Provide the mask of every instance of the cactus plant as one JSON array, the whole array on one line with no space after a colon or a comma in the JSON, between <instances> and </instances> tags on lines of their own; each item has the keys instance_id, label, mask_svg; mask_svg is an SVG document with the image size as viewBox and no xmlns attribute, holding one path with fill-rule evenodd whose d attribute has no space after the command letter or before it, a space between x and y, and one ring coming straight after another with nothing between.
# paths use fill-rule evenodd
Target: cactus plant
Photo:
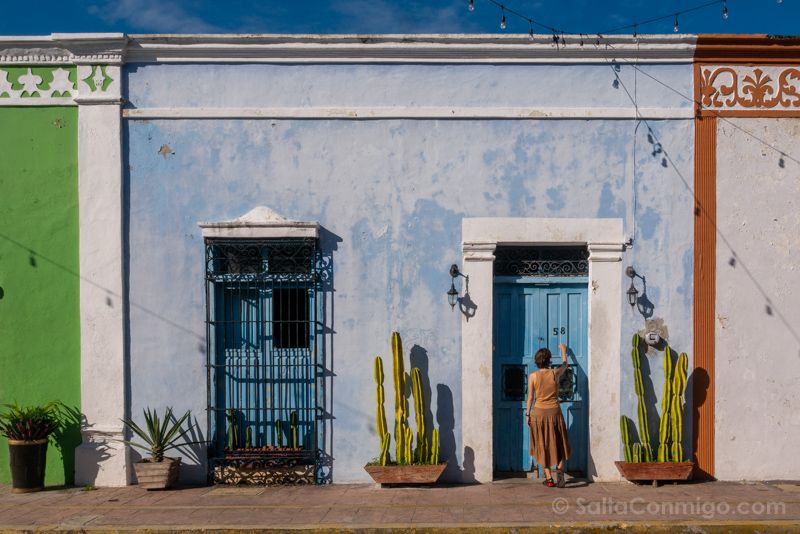
<instances>
[{"instance_id":1,"label":"cactus plant","mask_svg":"<svg viewBox=\"0 0 800 534\"><path fill-rule=\"evenodd\" d=\"M427 444L426 433L425 410L421 373L418 368L412 368L411 376L412 380L412 388L414 403L415 417L417 429L417 445L415 451L414 458L417 463L424 463L427 456Z\"/></svg>"},{"instance_id":2,"label":"cactus plant","mask_svg":"<svg viewBox=\"0 0 800 534\"><path fill-rule=\"evenodd\" d=\"M673 372L672 353L668 345L664 353L664 393L662 399L662 410L659 428L659 444L657 458L658 462L664 462L669 460L670 450L668 443L670 439L670 416L672 400L672 376Z\"/></svg>"},{"instance_id":3,"label":"cactus plant","mask_svg":"<svg viewBox=\"0 0 800 534\"><path fill-rule=\"evenodd\" d=\"M683 398L687 380L688 357L686 353L681 353L676 362L671 388L672 393L670 415L670 424L672 436L671 461L679 462L683 460L682 438L683 418L684 403Z\"/></svg>"},{"instance_id":4,"label":"cactus plant","mask_svg":"<svg viewBox=\"0 0 800 534\"><path fill-rule=\"evenodd\" d=\"M226 410L226 419L228 424L227 433L227 441L228 449L233 450L237 449L239 445L238 440L238 433L237 428L236 413L231 409Z\"/></svg>"},{"instance_id":5,"label":"cactus plant","mask_svg":"<svg viewBox=\"0 0 800 534\"><path fill-rule=\"evenodd\" d=\"M624 457L626 462L632 462L632 452L631 448L629 431L628 422L628 418L625 416L621 416L620 420L620 424L622 440L624 449Z\"/></svg>"},{"instance_id":6,"label":"cactus plant","mask_svg":"<svg viewBox=\"0 0 800 534\"><path fill-rule=\"evenodd\" d=\"M434 465L439 463L439 429L434 428L432 432L431 443L431 450L430 459L429 463Z\"/></svg>"},{"instance_id":7,"label":"cactus plant","mask_svg":"<svg viewBox=\"0 0 800 534\"><path fill-rule=\"evenodd\" d=\"M417 368L412 368L410 373L415 412L417 436L416 447L414 448L414 433L408 423L408 406L405 394L406 380L402 352L402 343L399 333L393 331L391 340L393 359L393 372L395 391L395 430L394 434L396 453L395 461L397 465L425 464L430 463L438 464L439 456L439 431L433 428L430 444L427 435L427 427L425 413L425 400L423 391L421 371ZM380 438L381 451L378 460L379 465L386 465L392 463L389 451L391 436L388 430L384 408L385 393L383 385L384 375L382 359L378 355L374 361L374 376L376 383L376 417L377 431Z\"/></svg>"},{"instance_id":8,"label":"cactus plant","mask_svg":"<svg viewBox=\"0 0 800 534\"><path fill-rule=\"evenodd\" d=\"M381 465L386 465L390 460L388 449L389 445L384 443L387 438L391 441L391 437L388 432L384 406L385 395L383 386L384 378L383 364L380 356L376 356L374 363L374 373L376 384L376 400L377 404L376 415L377 432L381 442ZM384 444L386 447L386 456L384 459Z\"/></svg>"},{"instance_id":9,"label":"cactus plant","mask_svg":"<svg viewBox=\"0 0 800 534\"><path fill-rule=\"evenodd\" d=\"M637 411L639 426L641 445L641 458L645 461L652 461L652 451L647 414L647 407L645 402L643 381L641 372L639 344L640 340L638 334L634 334L632 341L632 359L634 371L635 386L635 390L638 400Z\"/></svg>"},{"instance_id":10,"label":"cactus plant","mask_svg":"<svg viewBox=\"0 0 800 534\"><path fill-rule=\"evenodd\" d=\"M413 433L410 427L406 426L405 428L404 447L404 459L405 463L410 465L412 462L412 453Z\"/></svg>"},{"instance_id":11,"label":"cactus plant","mask_svg":"<svg viewBox=\"0 0 800 534\"><path fill-rule=\"evenodd\" d=\"M396 455L398 463L407 463L404 454L404 445L405 427L407 427L407 406L405 394L405 375L402 351L402 342L398 332L392 332L391 342L393 357L393 373L395 392L395 427Z\"/></svg>"},{"instance_id":12,"label":"cactus plant","mask_svg":"<svg viewBox=\"0 0 800 534\"><path fill-rule=\"evenodd\" d=\"M252 437L252 430L250 426L249 425L246 427L245 448L252 448L253 444Z\"/></svg>"},{"instance_id":13,"label":"cactus plant","mask_svg":"<svg viewBox=\"0 0 800 534\"><path fill-rule=\"evenodd\" d=\"M278 447L283 447L283 422L277 419L275 429L276 427L276 443Z\"/></svg>"},{"instance_id":14,"label":"cactus plant","mask_svg":"<svg viewBox=\"0 0 800 534\"><path fill-rule=\"evenodd\" d=\"M661 417L659 423L659 444L656 458L657 462L683 462L682 436L684 401L683 401L687 380L688 356L682 352L674 362L674 351L667 345L664 356L664 394L661 405ZM636 333L632 341L633 346L632 359L634 370L635 390L638 401L637 411L639 422L641 443L635 443L630 447L630 433L629 424L626 417L621 418L620 427L626 462L653 462L647 417L647 409L644 400L644 390L640 366L639 337Z\"/></svg>"},{"instance_id":15,"label":"cactus plant","mask_svg":"<svg viewBox=\"0 0 800 534\"><path fill-rule=\"evenodd\" d=\"M290 414L290 447L295 448L299 448L299 434L298 415L296 411L292 411Z\"/></svg>"},{"instance_id":16,"label":"cactus plant","mask_svg":"<svg viewBox=\"0 0 800 534\"><path fill-rule=\"evenodd\" d=\"M389 433L385 432L381 440L381 452L379 460L380 465L385 466L390 462L390 445L391 437Z\"/></svg>"}]
</instances>

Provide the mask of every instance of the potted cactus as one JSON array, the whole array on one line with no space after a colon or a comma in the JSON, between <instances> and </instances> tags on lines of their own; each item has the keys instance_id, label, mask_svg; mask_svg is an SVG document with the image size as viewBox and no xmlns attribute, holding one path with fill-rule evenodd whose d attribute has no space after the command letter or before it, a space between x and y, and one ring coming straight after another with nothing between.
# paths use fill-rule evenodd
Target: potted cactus
<instances>
[{"instance_id":1,"label":"potted cactus","mask_svg":"<svg viewBox=\"0 0 800 534\"><path fill-rule=\"evenodd\" d=\"M620 427L625 460L614 462L623 477L630 481L652 481L655 486L662 480L687 480L691 475L694 464L690 461L684 461L682 443L683 415L685 404L683 398L687 380L688 355L682 352L674 362L674 353L667 344L664 353L664 389L659 429L659 443L655 456L652 450L640 363L641 359L639 335L635 334L632 340L632 360L634 373L635 389L638 401L637 409L640 443L632 443L630 438L633 422L623 415L620 420Z\"/></svg>"},{"instance_id":2,"label":"potted cactus","mask_svg":"<svg viewBox=\"0 0 800 534\"><path fill-rule=\"evenodd\" d=\"M165 456L166 451L177 449L194 442L177 443L181 438L185 436L189 429L182 429L183 423L191 416L189 411L176 420L173 416L172 409L168 407L162 417L148 408L144 409L145 428L141 427L131 419L123 419L123 424L142 441L134 441L124 440L125 443L148 452L150 458L145 458L134 464L138 485L148 490L161 489L166 489L174 485L178 481L181 458L172 458Z\"/></svg>"},{"instance_id":3,"label":"potted cactus","mask_svg":"<svg viewBox=\"0 0 800 534\"><path fill-rule=\"evenodd\" d=\"M437 428L432 429L430 442L428 439L421 371L417 368L411 368L412 389L416 424L416 443L414 447L414 434L408 423L408 405L405 395L406 377L403 364L402 343L399 333L392 332L393 370L395 397L395 461L392 460L390 451L391 437L387 427L384 405L384 375L382 359L378 355L374 361L374 372L376 384L377 409L376 416L377 430L380 441L380 453L377 459L367 464L364 468L376 482L382 485L403 484L432 484L437 482L446 467L446 462L439 462L439 433Z\"/></svg>"},{"instance_id":4,"label":"potted cactus","mask_svg":"<svg viewBox=\"0 0 800 534\"><path fill-rule=\"evenodd\" d=\"M44 488L44 483L48 440L49 436L61 427L61 403L51 402L44 405L24 407L14 404L5 405L5 411L0 414L0 433L8 439L10 465L12 478L12 493L26 493L40 491Z\"/></svg>"}]
</instances>

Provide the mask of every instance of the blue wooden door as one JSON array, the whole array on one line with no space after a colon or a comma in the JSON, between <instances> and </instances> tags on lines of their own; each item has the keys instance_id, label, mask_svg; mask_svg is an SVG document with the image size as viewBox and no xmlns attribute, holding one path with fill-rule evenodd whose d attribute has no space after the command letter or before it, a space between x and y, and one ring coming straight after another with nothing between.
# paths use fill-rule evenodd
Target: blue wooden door
<instances>
[{"instance_id":1,"label":"blue wooden door","mask_svg":"<svg viewBox=\"0 0 800 534\"><path fill-rule=\"evenodd\" d=\"M493 420L495 471L526 471L537 464L529 453L529 432L524 415L527 392L527 375L537 369L532 359L539 348L548 347L553 354L553 365L560 364L559 342L568 345L568 361L575 377L573 391L563 394L561 408L567 425L573 452L566 466L568 471L581 474L586 472L588 426L588 411L587 350L588 324L587 291L585 282L540 282L525 280L510 282L496 282L494 289L494 353L493 357L494 387L493 397L494 407Z\"/></svg>"}]
</instances>

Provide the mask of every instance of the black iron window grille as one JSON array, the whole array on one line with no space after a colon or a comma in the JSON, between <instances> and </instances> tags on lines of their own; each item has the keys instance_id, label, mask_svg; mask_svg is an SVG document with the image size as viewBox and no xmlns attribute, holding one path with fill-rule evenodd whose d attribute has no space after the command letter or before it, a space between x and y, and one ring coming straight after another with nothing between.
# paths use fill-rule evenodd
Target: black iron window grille
<instances>
[{"instance_id":1,"label":"black iron window grille","mask_svg":"<svg viewBox=\"0 0 800 534\"><path fill-rule=\"evenodd\" d=\"M586 246L554 246L542 247L498 246L495 252L494 271L494 276L541 276L545 277L580 276L588 276L589 254Z\"/></svg>"},{"instance_id":2,"label":"black iron window grille","mask_svg":"<svg viewBox=\"0 0 800 534\"><path fill-rule=\"evenodd\" d=\"M205 245L205 265L207 325L208 415L210 440L209 459L210 478L216 483L314 483L318 474L319 449L317 424L321 410L318 383L321 374L317 348L318 328L318 294L325 270L316 239L207 239Z\"/></svg>"}]
</instances>

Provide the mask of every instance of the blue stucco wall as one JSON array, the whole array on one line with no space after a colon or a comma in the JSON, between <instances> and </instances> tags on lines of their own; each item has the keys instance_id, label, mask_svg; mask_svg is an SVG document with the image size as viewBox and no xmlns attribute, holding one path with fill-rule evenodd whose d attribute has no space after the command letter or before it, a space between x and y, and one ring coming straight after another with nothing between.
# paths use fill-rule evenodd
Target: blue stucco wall
<instances>
[{"instance_id":1,"label":"blue stucco wall","mask_svg":"<svg viewBox=\"0 0 800 534\"><path fill-rule=\"evenodd\" d=\"M427 361L433 416L443 428L442 450L455 459L448 476L456 479L461 460L460 319L446 303L449 264L461 261L461 218L484 216L551 217L621 217L634 244L622 260L647 277L647 295L654 306L653 318L664 318L673 344L681 351L691 347L692 257L693 204L691 199L693 130L692 120L649 121L677 168L652 152L645 127L631 120L180 120L126 121L130 326L131 412L137 415L143 406L171 405L178 411L191 409L205 433L206 386L202 236L196 222L233 219L258 205L266 205L288 218L321 222L327 246L334 248L333 344L326 349L327 364L333 373L330 410L335 420L328 452L334 457L333 481L367 481L362 465L377 454L372 363L375 354L390 355L389 333L399 330L418 363ZM134 107L361 105L630 106L608 66L354 65L273 66L269 65L133 66L128 71L129 100ZM623 311L621 408L636 419L629 351L631 333L643 327L643 319L619 296ZM642 107L684 107L690 104L640 74L635 83ZM691 65L647 66L659 78L691 95ZM203 461L184 470L185 480L205 480ZM660 395L660 359L651 363L655 395ZM621 77L634 87L633 70L622 67Z\"/></svg>"}]
</instances>

